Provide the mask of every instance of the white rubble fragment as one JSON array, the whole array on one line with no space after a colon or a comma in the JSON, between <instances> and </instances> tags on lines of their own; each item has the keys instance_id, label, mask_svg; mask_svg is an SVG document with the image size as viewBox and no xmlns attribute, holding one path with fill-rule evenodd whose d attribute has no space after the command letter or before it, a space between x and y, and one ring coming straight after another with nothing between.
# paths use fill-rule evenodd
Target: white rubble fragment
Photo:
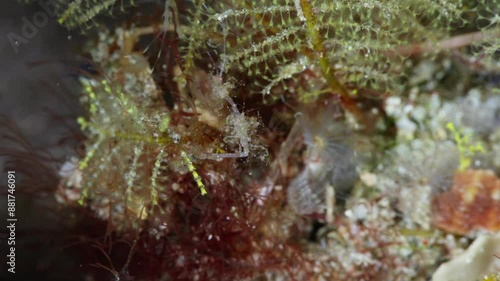
<instances>
[{"instance_id":1,"label":"white rubble fragment","mask_svg":"<svg viewBox=\"0 0 500 281\"><path fill-rule=\"evenodd\" d=\"M432 276L432 281L465 281L478 280L495 269L495 262L497 267L499 266L498 258L494 256L500 252L500 232L493 235L483 234L474 241L465 252L440 266Z\"/></svg>"}]
</instances>

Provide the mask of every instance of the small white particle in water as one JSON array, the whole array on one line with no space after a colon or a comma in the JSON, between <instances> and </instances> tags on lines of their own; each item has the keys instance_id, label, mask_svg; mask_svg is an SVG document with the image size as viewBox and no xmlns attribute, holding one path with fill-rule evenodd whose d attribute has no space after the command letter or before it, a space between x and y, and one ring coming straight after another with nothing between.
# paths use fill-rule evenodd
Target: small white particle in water
<instances>
[{"instance_id":1,"label":"small white particle in water","mask_svg":"<svg viewBox=\"0 0 500 281\"><path fill-rule=\"evenodd\" d=\"M185 262L185 257L183 256L179 256L176 260L176 266L179 267L183 267Z\"/></svg>"},{"instance_id":2,"label":"small white particle in water","mask_svg":"<svg viewBox=\"0 0 500 281\"><path fill-rule=\"evenodd\" d=\"M493 191L493 193L491 195L492 199L499 201L500 201L500 190L496 189L498 190Z\"/></svg>"},{"instance_id":3,"label":"small white particle in water","mask_svg":"<svg viewBox=\"0 0 500 281\"><path fill-rule=\"evenodd\" d=\"M377 176L374 174L366 172L367 173L362 173L360 177L363 183L370 187L374 186L377 182Z\"/></svg>"}]
</instances>

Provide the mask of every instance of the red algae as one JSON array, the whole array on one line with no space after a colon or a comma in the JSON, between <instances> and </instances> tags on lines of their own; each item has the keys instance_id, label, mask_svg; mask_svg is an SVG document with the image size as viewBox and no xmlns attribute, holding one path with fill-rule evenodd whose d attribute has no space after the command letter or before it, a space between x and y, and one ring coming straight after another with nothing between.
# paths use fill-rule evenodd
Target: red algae
<instances>
[{"instance_id":1,"label":"red algae","mask_svg":"<svg viewBox=\"0 0 500 281\"><path fill-rule=\"evenodd\" d=\"M472 231L482 229L492 231L496 231L500 230L500 180L491 170L468 170L456 172L453 179L453 185L450 191L441 194L436 197L433 202L433 217L435 226L447 232L464 235Z\"/></svg>"}]
</instances>

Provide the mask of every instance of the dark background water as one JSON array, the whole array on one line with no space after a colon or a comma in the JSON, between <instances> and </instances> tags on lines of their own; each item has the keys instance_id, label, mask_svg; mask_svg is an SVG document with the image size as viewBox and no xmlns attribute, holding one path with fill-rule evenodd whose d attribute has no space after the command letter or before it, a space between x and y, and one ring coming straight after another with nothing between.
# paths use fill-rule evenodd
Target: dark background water
<instances>
[{"instance_id":1,"label":"dark background water","mask_svg":"<svg viewBox=\"0 0 500 281\"><path fill-rule=\"evenodd\" d=\"M58 185L54 181L59 165L73 153L75 141L71 139L71 129L77 127L73 117L80 114L77 97L77 80L75 79L76 49L81 41L78 32L70 32L58 26L55 17L50 15L35 1L30 5L22 5L14 0L1 0L0 5L0 114L3 118L0 126L0 280L80 280L81 274L75 269L79 266L60 249L66 234L52 194L46 191L49 184ZM7 174L5 170L7 158L1 155L28 150L20 145L20 141L7 138L12 135L23 136L33 151L27 159L35 160L38 153L47 152L54 157L53 161L44 160L42 170L36 161L21 164L25 175L17 170L16 204L16 274L7 273L6 257L7 253L6 239L8 234L6 226L7 209L6 190ZM28 30L26 21L33 23L38 19L38 26L23 35L23 27ZM20 35L26 40L21 40L17 46L12 39ZM69 142L61 143L65 138L69 138ZM36 186L37 178L41 184ZM11 160L18 160L14 156ZM14 128L19 130L16 134Z\"/></svg>"}]
</instances>

